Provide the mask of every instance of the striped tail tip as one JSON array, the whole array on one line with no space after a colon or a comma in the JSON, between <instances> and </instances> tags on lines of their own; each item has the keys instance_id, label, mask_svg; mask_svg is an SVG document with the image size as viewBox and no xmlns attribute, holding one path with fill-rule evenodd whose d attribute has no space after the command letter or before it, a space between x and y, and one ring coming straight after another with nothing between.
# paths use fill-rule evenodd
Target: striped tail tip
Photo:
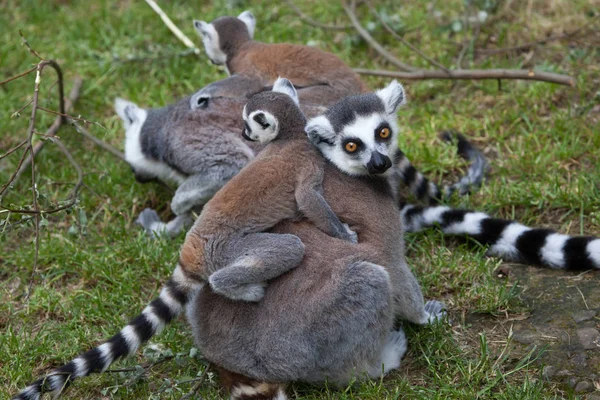
<instances>
[{"instance_id":1,"label":"striped tail tip","mask_svg":"<svg viewBox=\"0 0 600 400\"><path fill-rule=\"evenodd\" d=\"M93 373L105 371L112 363L121 358L134 354L142 344L161 331L165 325L181 314L189 298L191 291L195 287L183 287L171 278L163 288L160 295L149 304L145 309L117 334L101 345L86 352L71 361L28 386L12 398L22 400L39 400L43 393L53 393L56 397L75 379L89 375Z\"/></svg>"},{"instance_id":2,"label":"striped tail tip","mask_svg":"<svg viewBox=\"0 0 600 400\"><path fill-rule=\"evenodd\" d=\"M237 383L232 386L230 400L289 400L285 392L285 385L279 384L253 382L251 383Z\"/></svg>"}]
</instances>

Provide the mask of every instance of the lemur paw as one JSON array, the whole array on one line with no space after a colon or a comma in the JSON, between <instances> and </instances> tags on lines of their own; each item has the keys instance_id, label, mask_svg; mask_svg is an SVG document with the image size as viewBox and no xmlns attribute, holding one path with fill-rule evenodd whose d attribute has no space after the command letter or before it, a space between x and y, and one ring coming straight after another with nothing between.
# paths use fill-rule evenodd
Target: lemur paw
<instances>
[{"instance_id":1,"label":"lemur paw","mask_svg":"<svg viewBox=\"0 0 600 400\"><path fill-rule=\"evenodd\" d=\"M344 223L343 225L345 229L345 236L342 238L345 240L355 244L358 243L358 237L357 233L351 230L349 226L349 225Z\"/></svg>"},{"instance_id":2,"label":"lemur paw","mask_svg":"<svg viewBox=\"0 0 600 400\"><path fill-rule=\"evenodd\" d=\"M156 238L166 233L167 232L167 228L166 224L161 221L159 216L155 210L149 208L145 208L139 215L136 221L136 223L140 224L148 235L152 238Z\"/></svg>"},{"instance_id":3,"label":"lemur paw","mask_svg":"<svg viewBox=\"0 0 600 400\"><path fill-rule=\"evenodd\" d=\"M256 283L236 285L233 286L227 283L227 281L218 271L210 276L208 280L209 284L214 291L232 300L240 300L250 302L259 302L264 296L264 289L265 283Z\"/></svg>"},{"instance_id":4,"label":"lemur paw","mask_svg":"<svg viewBox=\"0 0 600 400\"><path fill-rule=\"evenodd\" d=\"M440 321L445 318L447 314L445 305L441 302L436 300L431 300L425 303L424 309L428 316L428 323L434 323Z\"/></svg>"}]
</instances>

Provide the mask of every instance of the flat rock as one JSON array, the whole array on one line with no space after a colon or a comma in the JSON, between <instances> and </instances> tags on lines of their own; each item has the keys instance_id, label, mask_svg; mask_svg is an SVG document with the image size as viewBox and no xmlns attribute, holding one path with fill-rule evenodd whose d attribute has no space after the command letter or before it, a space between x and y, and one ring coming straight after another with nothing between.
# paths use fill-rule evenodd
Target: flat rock
<instances>
[{"instance_id":1,"label":"flat rock","mask_svg":"<svg viewBox=\"0 0 600 400\"><path fill-rule=\"evenodd\" d=\"M584 310L574 314L573 318L576 323L579 323L593 319L596 315L598 313L594 310Z\"/></svg>"},{"instance_id":2,"label":"flat rock","mask_svg":"<svg viewBox=\"0 0 600 400\"><path fill-rule=\"evenodd\" d=\"M557 374L558 368L554 366L545 366L543 369L542 376L547 379L548 379Z\"/></svg>"},{"instance_id":3,"label":"flat rock","mask_svg":"<svg viewBox=\"0 0 600 400\"><path fill-rule=\"evenodd\" d=\"M572 358L572 362L576 367L581 368L586 368L587 366L587 356L585 352L581 352L577 354Z\"/></svg>"},{"instance_id":4,"label":"flat rock","mask_svg":"<svg viewBox=\"0 0 600 400\"><path fill-rule=\"evenodd\" d=\"M593 328L582 328L577 330L577 334L579 341L583 347L583 348L587 350L596 349L600 347L600 333L597 329Z\"/></svg>"},{"instance_id":5,"label":"flat rock","mask_svg":"<svg viewBox=\"0 0 600 400\"><path fill-rule=\"evenodd\" d=\"M586 400L600 400L600 396L596 395L588 395L586 398Z\"/></svg>"},{"instance_id":6,"label":"flat rock","mask_svg":"<svg viewBox=\"0 0 600 400\"><path fill-rule=\"evenodd\" d=\"M513 340L514 340L519 343L524 344L531 344L535 342L538 337L538 335L531 331L522 331L520 332L514 332Z\"/></svg>"},{"instance_id":7,"label":"flat rock","mask_svg":"<svg viewBox=\"0 0 600 400\"><path fill-rule=\"evenodd\" d=\"M582 379L575 387L575 391L579 393L593 391L594 387L593 386L590 382L583 380Z\"/></svg>"}]
</instances>

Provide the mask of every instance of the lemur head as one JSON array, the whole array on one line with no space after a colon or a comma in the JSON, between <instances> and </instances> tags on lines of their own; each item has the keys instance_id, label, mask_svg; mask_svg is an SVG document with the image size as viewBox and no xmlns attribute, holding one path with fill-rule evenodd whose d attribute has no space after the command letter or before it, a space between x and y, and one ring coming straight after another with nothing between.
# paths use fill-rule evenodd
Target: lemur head
<instances>
[{"instance_id":1,"label":"lemur head","mask_svg":"<svg viewBox=\"0 0 600 400\"><path fill-rule=\"evenodd\" d=\"M392 165L392 159L397 149L397 138L399 133L396 121L396 114L399 107L405 103L405 93L402 85L393 80L388 86L376 92L347 97L343 99L328 109L323 115L316 117L309 121L306 127L306 131L311 142L318 147L325 157L343 171L353 176L385 173Z\"/></svg>"},{"instance_id":2,"label":"lemur head","mask_svg":"<svg viewBox=\"0 0 600 400\"><path fill-rule=\"evenodd\" d=\"M205 49L206 54L213 63L217 65L222 65L226 63L228 58L245 42L252 40L256 23L255 18L252 13L248 11L244 11L237 17L230 17L226 16L217 18L210 23L203 21L194 20L194 25L202 39Z\"/></svg>"},{"instance_id":3,"label":"lemur head","mask_svg":"<svg viewBox=\"0 0 600 400\"><path fill-rule=\"evenodd\" d=\"M257 141L264 144L283 137L291 137L291 135L300 133L300 138L303 133L303 128L306 122L304 116L299 108L299 102L297 93L293 85L288 79L282 78L278 78L274 83L272 91L258 93L251 98L244 107L243 112L244 128L242 135L246 140Z\"/></svg>"}]
</instances>

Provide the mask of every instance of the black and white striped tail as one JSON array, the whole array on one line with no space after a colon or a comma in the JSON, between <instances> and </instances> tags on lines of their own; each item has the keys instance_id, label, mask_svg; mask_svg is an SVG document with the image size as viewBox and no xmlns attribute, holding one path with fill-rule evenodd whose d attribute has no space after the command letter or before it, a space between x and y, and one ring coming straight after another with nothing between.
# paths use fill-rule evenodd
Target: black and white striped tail
<instances>
[{"instance_id":1,"label":"black and white striped tail","mask_svg":"<svg viewBox=\"0 0 600 400\"><path fill-rule=\"evenodd\" d=\"M404 227L407 232L417 232L432 226L439 226L444 233L454 235L468 235L483 244L489 246L488 254L510 261L516 261L558 269L579 270L600 269L600 238L594 237L572 236L561 234L549 229L531 228L514 221L496 218L492 218L485 213L451 208L446 206L439 206L423 207L411 205L405 205L401 211Z\"/></svg>"},{"instance_id":2,"label":"black and white striped tail","mask_svg":"<svg viewBox=\"0 0 600 400\"><path fill-rule=\"evenodd\" d=\"M414 167L402 151L397 154L395 162L394 171L402 182L409 188L418 201L424 204L436 204L450 197L454 192L458 192L461 196L470 193L473 188L477 188L481 185L489 167L488 162L482 153L461 134L453 131L446 131L439 134L443 141L450 142L456 141L458 148L457 150L459 155L470 163L467 173L457 182L451 185L447 185L441 188L436 184L430 181L420 172Z\"/></svg>"},{"instance_id":3,"label":"black and white striped tail","mask_svg":"<svg viewBox=\"0 0 600 400\"><path fill-rule=\"evenodd\" d=\"M181 314L193 290L198 288L199 284L191 285L186 281L178 265L172 277L163 288L159 296L150 303L145 309L117 334L101 345L82 354L68 363L56 369L47 375L28 386L18 394L14 396L12 400L39 400L43 393L52 393L56 396L75 379L89 375L96 372L103 372L114 362L120 358L134 354L141 345L163 329L165 325Z\"/></svg>"}]
</instances>

